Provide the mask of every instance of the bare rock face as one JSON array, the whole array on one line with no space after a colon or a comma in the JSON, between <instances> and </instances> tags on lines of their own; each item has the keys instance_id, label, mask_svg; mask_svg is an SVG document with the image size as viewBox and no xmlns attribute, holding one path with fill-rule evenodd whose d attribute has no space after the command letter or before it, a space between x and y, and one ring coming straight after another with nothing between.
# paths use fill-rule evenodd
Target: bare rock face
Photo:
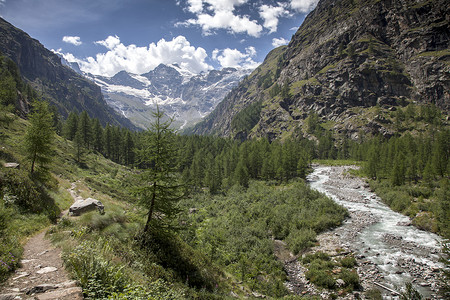
<instances>
[{"instance_id":1,"label":"bare rock face","mask_svg":"<svg viewBox=\"0 0 450 300\"><path fill-rule=\"evenodd\" d=\"M50 103L57 107L63 117L67 117L69 112L75 110L79 112L86 110L91 117L97 118L104 124L108 123L116 125L120 125L131 128L135 128L128 119L121 116L108 106L101 93L101 89L94 83L86 79L61 63L61 59L55 54L43 46L39 41L32 39L29 35L0 18L0 53L9 58L17 65L23 78L35 89L41 92ZM23 107L23 102L18 104ZM25 110L29 109L24 107Z\"/></svg>"},{"instance_id":2,"label":"bare rock face","mask_svg":"<svg viewBox=\"0 0 450 300\"><path fill-rule=\"evenodd\" d=\"M104 212L104 205L98 200L91 198L86 198L88 199L80 200L76 201L69 209L69 214L73 216L78 216L86 212L88 212L94 210L98 210L102 215Z\"/></svg>"},{"instance_id":3,"label":"bare rock face","mask_svg":"<svg viewBox=\"0 0 450 300\"><path fill-rule=\"evenodd\" d=\"M339 131L350 136L360 130L391 135L382 120L372 120L363 124L345 123L349 116L358 115L360 109L368 109L375 106L386 108L405 105L409 103L433 103L445 111L450 110L449 42L450 38L449 23L450 8L445 0L404 0L364 0L360 1L346 0L321 0L314 11L309 14L287 47L274 49L260 66L219 104L215 111L194 129L194 133L228 136L264 136L277 139L285 131L294 132L302 127L308 114L315 112L320 118L341 124ZM260 103L260 110L243 111L256 103ZM244 126L235 126L243 122Z\"/></svg>"}]
</instances>

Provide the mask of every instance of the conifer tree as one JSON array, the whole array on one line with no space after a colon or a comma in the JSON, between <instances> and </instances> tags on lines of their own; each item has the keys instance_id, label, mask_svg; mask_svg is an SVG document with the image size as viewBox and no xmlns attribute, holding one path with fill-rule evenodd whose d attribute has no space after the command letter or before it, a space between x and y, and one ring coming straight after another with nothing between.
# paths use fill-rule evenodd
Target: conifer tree
<instances>
[{"instance_id":1,"label":"conifer tree","mask_svg":"<svg viewBox=\"0 0 450 300\"><path fill-rule=\"evenodd\" d=\"M91 122L89 117L86 111L83 111L80 116L79 118L77 132L78 130L84 147L88 149L90 148L91 140L92 136L91 131Z\"/></svg>"},{"instance_id":2,"label":"conifer tree","mask_svg":"<svg viewBox=\"0 0 450 300\"><path fill-rule=\"evenodd\" d=\"M111 127L108 123L104 131L104 154L107 158L111 158L112 154L112 131Z\"/></svg>"},{"instance_id":3,"label":"conifer tree","mask_svg":"<svg viewBox=\"0 0 450 300\"><path fill-rule=\"evenodd\" d=\"M78 117L76 113L74 112L70 112L68 117L65 123L64 122L63 133L64 137L65 137L70 140L73 140L77 131L78 127Z\"/></svg>"},{"instance_id":4,"label":"conifer tree","mask_svg":"<svg viewBox=\"0 0 450 300\"><path fill-rule=\"evenodd\" d=\"M248 169L247 168L243 160L241 159L240 159L236 167L235 172L235 181L240 185L244 187L248 187L249 179Z\"/></svg>"},{"instance_id":5,"label":"conifer tree","mask_svg":"<svg viewBox=\"0 0 450 300\"><path fill-rule=\"evenodd\" d=\"M41 101L35 101L33 104L33 111L29 116L30 125L26 130L24 143L27 156L31 161L31 166L30 173L34 174L36 162L44 171L46 166L51 162L51 157L53 150L53 145L55 132L53 126L53 117L49 109L47 102Z\"/></svg>"},{"instance_id":6,"label":"conifer tree","mask_svg":"<svg viewBox=\"0 0 450 300\"><path fill-rule=\"evenodd\" d=\"M101 152L103 151L103 129L98 119L94 119L93 121L92 132L92 142L94 150Z\"/></svg>"},{"instance_id":7,"label":"conifer tree","mask_svg":"<svg viewBox=\"0 0 450 300\"><path fill-rule=\"evenodd\" d=\"M146 167L140 175L141 185L135 189L141 203L148 211L146 224L144 228L144 233L148 233L153 222L154 214L157 213L161 218L169 219L177 213L176 203L183 197L182 187L179 183L176 162L178 149L175 146L175 136L174 131L170 126L173 120L163 121L164 113L158 109L153 114L154 121L151 123L150 127L143 137L143 147L138 153L140 161Z\"/></svg>"}]
</instances>

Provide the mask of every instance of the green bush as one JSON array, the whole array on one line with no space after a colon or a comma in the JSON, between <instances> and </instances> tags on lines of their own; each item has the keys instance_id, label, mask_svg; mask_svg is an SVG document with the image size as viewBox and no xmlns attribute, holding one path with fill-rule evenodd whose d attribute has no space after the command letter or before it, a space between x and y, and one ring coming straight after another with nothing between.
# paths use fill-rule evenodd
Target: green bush
<instances>
[{"instance_id":1,"label":"green bush","mask_svg":"<svg viewBox=\"0 0 450 300\"><path fill-rule=\"evenodd\" d=\"M312 268L305 273L306 278L316 285L322 287L330 289L334 288L336 283L331 274L325 270Z\"/></svg>"},{"instance_id":2,"label":"green bush","mask_svg":"<svg viewBox=\"0 0 450 300\"><path fill-rule=\"evenodd\" d=\"M330 259L329 255L327 253L319 251L316 252L312 254L310 254L305 255L305 256L302 260L302 261L304 264L308 264L315 260L320 260L329 261Z\"/></svg>"},{"instance_id":3,"label":"green bush","mask_svg":"<svg viewBox=\"0 0 450 300\"><path fill-rule=\"evenodd\" d=\"M80 282L86 299L102 299L107 298L117 292L123 292L129 283L129 279L122 267L120 267L112 262L109 256L111 251L107 242L100 240L97 242L83 242L68 253L63 254L63 258L66 263Z\"/></svg>"},{"instance_id":4,"label":"green bush","mask_svg":"<svg viewBox=\"0 0 450 300\"><path fill-rule=\"evenodd\" d=\"M350 268L354 267L357 263L356 259L352 256L349 256L342 258L340 262L342 267L349 268Z\"/></svg>"},{"instance_id":5,"label":"green bush","mask_svg":"<svg viewBox=\"0 0 450 300\"><path fill-rule=\"evenodd\" d=\"M343 268L341 272L339 277L345 282L346 286L349 286L353 289L351 290L358 288L359 286L359 277L356 271L354 270L349 270L345 268Z\"/></svg>"},{"instance_id":6,"label":"green bush","mask_svg":"<svg viewBox=\"0 0 450 300\"><path fill-rule=\"evenodd\" d=\"M296 255L301 251L309 247L313 246L316 238L316 233L311 229L303 229L303 228L299 230L298 229L292 230L286 240L292 252Z\"/></svg>"},{"instance_id":7,"label":"green bush","mask_svg":"<svg viewBox=\"0 0 450 300\"><path fill-rule=\"evenodd\" d=\"M173 288L165 282L160 279L155 281L148 284L146 289L139 285L127 285L122 292L113 292L107 299L122 300L145 300L149 299L156 300L184 299L184 293L181 291Z\"/></svg>"}]
</instances>

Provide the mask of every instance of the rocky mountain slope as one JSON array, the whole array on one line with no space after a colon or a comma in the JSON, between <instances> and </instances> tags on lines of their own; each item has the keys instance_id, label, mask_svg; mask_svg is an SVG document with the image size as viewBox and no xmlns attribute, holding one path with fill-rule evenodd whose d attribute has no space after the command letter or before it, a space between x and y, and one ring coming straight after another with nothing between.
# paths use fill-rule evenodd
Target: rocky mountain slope
<instances>
[{"instance_id":1,"label":"rocky mountain slope","mask_svg":"<svg viewBox=\"0 0 450 300\"><path fill-rule=\"evenodd\" d=\"M256 70L226 97L206 119L189 131L198 134L213 134L243 138L267 135L270 139L294 135L305 135L307 131L306 119L314 111L329 127L339 133L356 138L360 130L390 135L390 121L381 116L380 111L390 111L410 103L432 103L447 112L450 107L450 93L449 6L445 0L321 0L315 10L309 14L288 45L273 50Z\"/></svg>"},{"instance_id":2,"label":"rocky mountain slope","mask_svg":"<svg viewBox=\"0 0 450 300\"><path fill-rule=\"evenodd\" d=\"M36 40L31 38L29 35L0 18L0 53L8 57L16 63L20 70L22 77L34 88L42 94L42 97L50 101L50 103L56 106L63 117L66 117L70 111L76 111L80 112L86 110L91 117L97 118L104 124L109 123L113 125L119 125L131 128L136 128L129 120L119 115L110 107L106 103L101 93L101 89L94 83L81 76L66 66L62 65L59 57L55 54L48 50Z\"/></svg>"},{"instance_id":3,"label":"rocky mountain slope","mask_svg":"<svg viewBox=\"0 0 450 300\"><path fill-rule=\"evenodd\" d=\"M161 65L147 73L139 75L129 73L122 71L111 77L96 76L91 74L84 74L99 85L108 104L139 127L147 128L152 119L151 111L155 111L156 102L163 111L174 118L174 126L181 128L195 124L212 111L231 89L236 86L243 77L249 74L252 70L229 68L225 68L221 70L214 70L199 74L194 74L175 65Z\"/></svg>"}]
</instances>

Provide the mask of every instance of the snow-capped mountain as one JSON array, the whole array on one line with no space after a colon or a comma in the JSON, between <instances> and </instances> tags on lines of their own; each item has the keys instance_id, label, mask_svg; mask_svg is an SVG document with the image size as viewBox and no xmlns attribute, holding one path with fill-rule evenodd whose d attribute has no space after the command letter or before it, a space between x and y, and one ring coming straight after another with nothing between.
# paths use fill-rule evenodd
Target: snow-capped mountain
<instances>
[{"instance_id":1,"label":"snow-capped mountain","mask_svg":"<svg viewBox=\"0 0 450 300\"><path fill-rule=\"evenodd\" d=\"M245 69L225 68L221 70L214 70L197 74L192 73L176 65L167 65L161 64L153 70L147 73L138 75L122 71L111 77L107 77L85 74L89 78L99 85L107 103L134 123L137 127L147 128L152 119L152 113L157 103L162 111L174 118L174 126L181 129L194 124L212 111L216 106L239 82L245 76L253 70Z\"/></svg>"}]
</instances>

